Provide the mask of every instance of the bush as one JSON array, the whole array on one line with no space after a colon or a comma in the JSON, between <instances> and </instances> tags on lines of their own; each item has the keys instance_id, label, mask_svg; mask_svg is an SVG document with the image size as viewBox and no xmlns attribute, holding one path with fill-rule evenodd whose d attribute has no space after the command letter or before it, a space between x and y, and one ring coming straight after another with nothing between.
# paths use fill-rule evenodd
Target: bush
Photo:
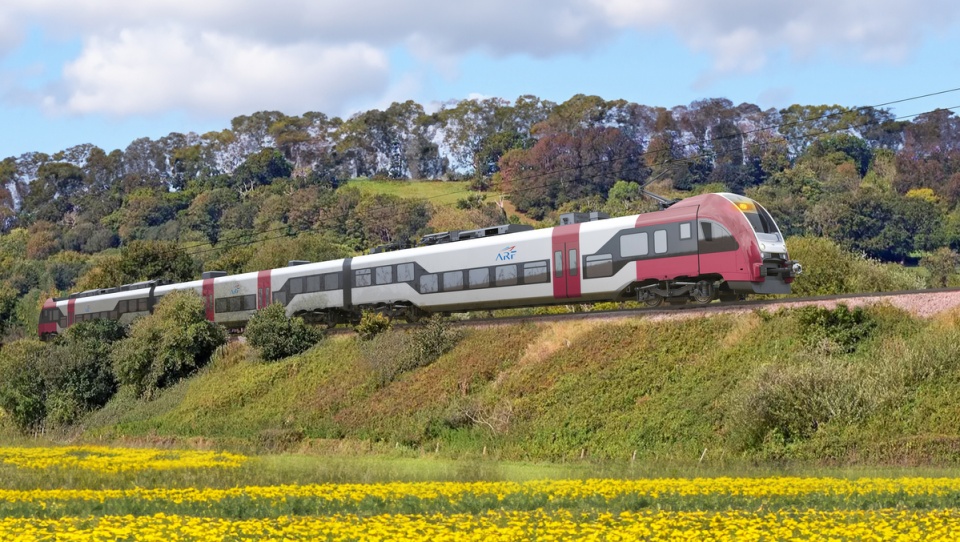
<instances>
[{"instance_id":1,"label":"bush","mask_svg":"<svg viewBox=\"0 0 960 542\"><path fill-rule=\"evenodd\" d=\"M323 333L307 325L301 317L287 318L284 305L275 303L258 311L249 321L245 331L245 336L250 345L258 349L262 359L268 361L274 361L304 352L322 339Z\"/></svg>"},{"instance_id":2,"label":"bush","mask_svg":"<svg viewBox=\"0 0 960 542\"><path fill-rule=\"evenodd\" d=\"M369 340L382 333L391 329L392 325L388 317L377 312L365 311L362 315L360 323L353 327L361 340Z\"/></svg>"},{"instance_id":3,"label":"bush","mask_svg":"<svg viewBox=\"0 0 960 542\"><path fill-rule=\"evenodd\" d=\"M226 342L226 332L222 327L205 319L204 305L200 297L193 292L173 292L164 296L157 305L154 314L138 320L131 326L129 337L117 343L110 355L116 377L120 384L132 386L140 396L152 396L154 392L170 385L194 372L208 362L215 349Z\"/></svg>"},{"instance_id":4,"label":"bush","mask_svg":"<svg viewBox=\"0 0 960 542\"><path fill-rule=\"evenodd\" d=\"M739 395L728 426L734 442L744 449L763 449L769 454L780 457L787 448L800 444L811 437L829 423L851 423L863 419L875 405L872 397L863 389L860 376L848 367L836 365L830 366L829 357L820 363L797 366L769 366L762 369L757 377L747 382Z\"/></svg>"},{"instance_id":5,"label":"bush","mask_svg":"<svg viewBox=\"0 0 960 542\"><path fill-rule=\"evenodd\" d=\"M40 426L46 414L46 393L41 367L47 358L49 351L48 345L32 339L25 339L6 344L0 352L0 406L13 421L17 428L25 432Z\"/></svg>"},{"instance_id":6,"label":"bush","mask_svg":"<svg viewBox=\"0 0 960 542\"><path fill-rule=\"evenodd\" d=\"M84 413L101 407L115 394L117 385L109 359L113 344L126 337L126 330L120 323L110 320L83 321L70 327L50 350L50 354L43 366L43 376L47 393L46 402L47 420L57 424L70 424Z\"/></svg>"},{"instance_id":7,"label":"bush","mask_svg":"<svg viewBox=\"0 0 960 542\"><path fill-rule=\"evenodd\" d=\"M462 336L460 330L452 329L440 315L434 315L425 325L410 333L383 333L370 340L364 352L364 359L366 363L375 374L377 387L384 387L404 373L430 364L455 346Z\"/></svg>"},{"instance_id":8,"label":"bush","mask_svg":"<svg viewBox=\"0 0 960 542\"><path fill-rule=\"evenodd\" d=\"M867 338L877 326L875 319L861 307L857 307L851 310L844 304L839 304L833 310L817 306L807 306L796 309L795 314L800 325L800 335L802 339L808 346L825 347L829 350L847 353L855 351L859 342Z\"/></svg>"}]
</instances>

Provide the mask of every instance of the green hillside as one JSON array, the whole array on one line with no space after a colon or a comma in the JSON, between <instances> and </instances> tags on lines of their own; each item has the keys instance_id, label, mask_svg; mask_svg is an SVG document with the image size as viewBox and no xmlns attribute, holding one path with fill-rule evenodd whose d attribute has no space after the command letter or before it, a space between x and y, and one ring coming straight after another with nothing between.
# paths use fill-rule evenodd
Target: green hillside
<instances>
[{"instance_id":1,"label":"green hillside","mask_svg":"<svg viewBox=\"0 0 960 542\"><path fill-rule=\"evenodd\" d=\"M83 439L202 439L280 449L371 451L416 450L452 457L489 457L526 460L627 460L636 452L638 460L694 462L705 453L706 462L733 460L873 464L940 464L956 462L960 448L960 390L955 385L960 374L960 311L923 321L884 305L863 311L806 309L776 314L760 312L669 321L635 318L627 320L508 325L465 330L454 348L429 365L384 378L384 366L404 356L405 331L390 331L368 342L349 336L334 336L303 354L274 363L262 363L248 346L236 342L221 350L209 366L148 402L123 391L102 409L81 420Z\"/></svg>"}]
</instances>

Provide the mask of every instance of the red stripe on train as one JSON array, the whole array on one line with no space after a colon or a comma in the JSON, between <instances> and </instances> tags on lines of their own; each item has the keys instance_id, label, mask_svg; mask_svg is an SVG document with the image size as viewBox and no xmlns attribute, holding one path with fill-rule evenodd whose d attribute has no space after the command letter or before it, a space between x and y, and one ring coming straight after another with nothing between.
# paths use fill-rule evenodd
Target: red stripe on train
<instances>
[{"instance_id":1,"label":"red stripe on train","mask_svg":"<svg viewBox=\"0 0 960 542\"><path fill-rule=\"evenodd\" d=\"M258 272L257 292L257 308L260 309L267 307L272 303L272 295L271 270L266 270Z\"/></svg>"},{"instance_id":2,"label":"red stripe on train","mask_svg":"<svg viewBox=\"0 0 960 542\"><path fill-rule=\"evenodd\" d=\"M202 297L204 301L206 319L211 322L215 321L214 284L214 278L208 278L203 280L202 289Z\"/></svg>"}]
</instances>

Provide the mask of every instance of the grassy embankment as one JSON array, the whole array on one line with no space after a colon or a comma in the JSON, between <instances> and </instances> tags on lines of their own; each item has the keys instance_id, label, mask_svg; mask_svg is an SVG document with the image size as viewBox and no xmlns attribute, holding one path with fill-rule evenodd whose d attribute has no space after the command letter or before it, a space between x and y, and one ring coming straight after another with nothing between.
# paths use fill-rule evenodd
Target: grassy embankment
<instances>
[{"instance_id":1,"label":"grassy embankment","mask_svg":"<svg viewBox=\"0 0 960 542\"><path fill-rule=\"evenodd\" d=\"M194 438L279 449L309 448L356 453L401 451L439 456L561 461L579 460L648 461L721 465L732 462L782 460L869 464L942 464L956 461L960 444L956 422L960 417L960 312L920 321L887 306L858 315L848 313L743 314L658 322L645 320L508 325L467 331L456 347L430 365L394 375L385 365L402 356L398 331L366 343L351 337L334 337L304 354L272 364L260 363L245 345L231 345L200 374L169 389L153 401L137 400L123 393L81 423L86 438Z\"/></svg>"}]
</instances>

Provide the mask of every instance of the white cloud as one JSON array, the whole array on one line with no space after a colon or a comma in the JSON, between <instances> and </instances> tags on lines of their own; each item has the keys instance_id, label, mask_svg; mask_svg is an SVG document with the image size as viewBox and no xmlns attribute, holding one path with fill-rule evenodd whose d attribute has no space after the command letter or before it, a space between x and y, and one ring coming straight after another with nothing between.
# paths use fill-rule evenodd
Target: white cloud
<instances>
[{"instance_id":1,"label":"white cloud","mask_svg":"<svg viewBox=\"0 0 960 542\"><path fill-rule=\"evenodd\" d=\"M197 32L171 27L159 29L122 30L116 39L95 37L87 40L80 56L64 68L64 96L46 101L61 111L78 114L104 112L119 115L157 112L172 108L215 114L230 114L265 109L298 112L309 110L337 110L361 93L376 97L387 85L387 58L378 50L365 44L324 45L305 43L281 45L258 42L212 32Z\"/></svg>"},{"instance_id":2,"label":"white cloud","mask_svg":"<svg viewBox=\"0 0 960 542\"><path fill-rule=\"evenodd\" d=\"M942 31L956 22L960 13L960 4L947 0L935 0L924 3L922 7L900 0L879 0L866 4L858 0L810 0L786 4L761 0L730 0L723 2L708 0L591 0L607 17L611 24L624 28L652 29L666 26L695 51L708 53L713 59L713 75L754 72L764 68L775 52L787 51L794 59L804 59L821 52L844 59L850 55L875 62L903 62L928 32Z\"/></svg>"},{"instance_id":3,"label":"white cloud","mask_svg":"<svg viewBox=\"0 0 960 542\"><path fill-rule=\"evenodd\" d=\"M712 69L701 77L701 83L735 74L756 72L768 66L773 57L799 61L823 54L845 58L851 55L879 62L904 62L927 32L944 30L958 19L960 4L947 0L930 0L921 7L901 0L878 0L868 5L859 0L811 0L786 4L764 0L471 0L455 2L448 0L274 0L269 3L250 0L5 0L0 18L0 56L23 37L16 30L37 27L49 35L81 42L81 52L65 66L56 92L46 94L45 103L56 111L79 114L105 112L121 115L156 112L177 108L185 111L235 114L264 108L294 112L313 108L343 115L351 104L378 103L406 88L419 88L432 70L455 80L464 54L479 53L495 57L524 55L541 58L592 51L624 31L670 31L692 50L712 58ZM399 48L408 50L417 64L404 73L390 74L388 51Z\"/></svg>"}]
</instances>

